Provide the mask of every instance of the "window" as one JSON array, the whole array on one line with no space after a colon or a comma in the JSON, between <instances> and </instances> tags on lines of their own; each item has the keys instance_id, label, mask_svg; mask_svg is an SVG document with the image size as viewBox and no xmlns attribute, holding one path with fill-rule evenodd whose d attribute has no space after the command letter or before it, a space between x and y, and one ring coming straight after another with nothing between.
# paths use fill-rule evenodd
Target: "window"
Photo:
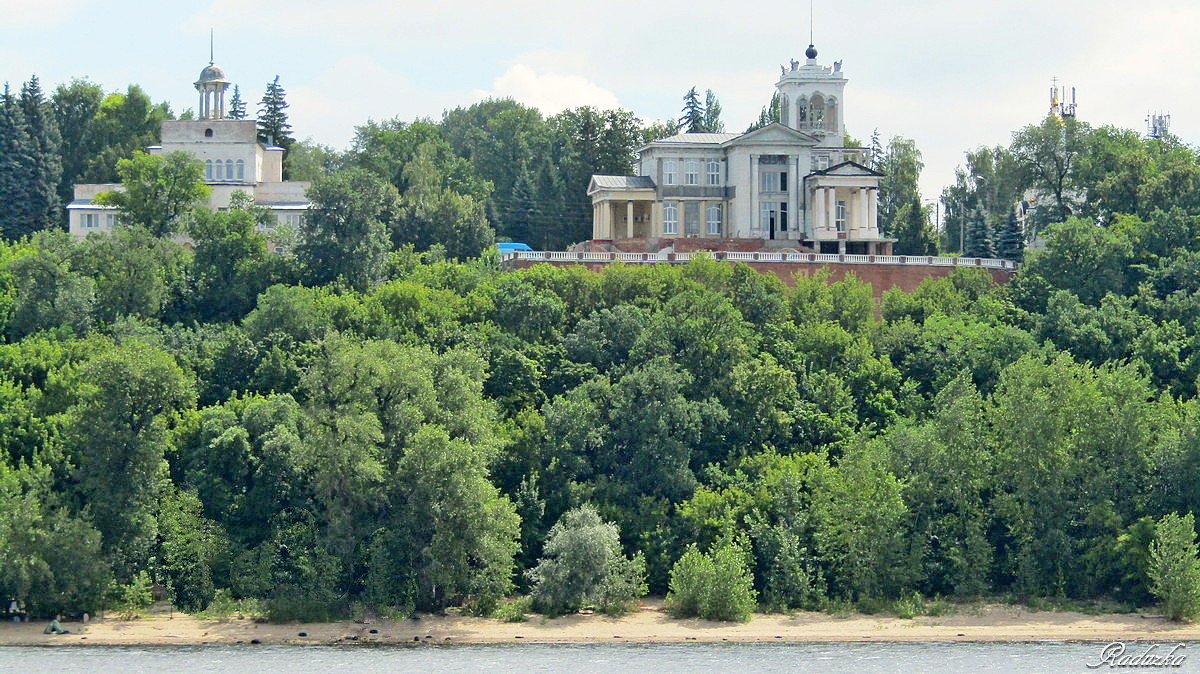
<instances>
[{"instance_id":1,"label":"window","mask_svg":"<svg viewBox=\"0 0 1200 674\"><path fill-rule=\"evenodd\" d=\"M234 164L232 160L225 160L226 172L226 180L234 180Z\"/></svg>"},{"instance_id":2,"label":"window","mask_svg":"<svg viewBox=\"0 0 1200 674\"><path fill-rule=\"evenodd\" d=\"M106 224L107 228L112 229L116 227L119 223L118 220L118 216L115 214L106 214Z\"/></svg>"},{"instance_id":3,"label":"window","mask_svg":"<svg viewBox=\"0 0 1200 674\"><path fill-rule=\"evenodd\" d=\"M773 208L771 203L767 202L760 203L760 216L757 229L769 229L773 218Z\"/></svg>"},{"instance_id":4,"label":"window","mask_svg":"<svg viewBox=\"0 0 1200 674\"><path fill-rule=\"evenodd\" d=\"M209 138L213 137L213 130L210 128L206 129L205 128L204 137Z\"/></svg>"},{"instance_id":5,"label":"window","mask_svg":"<svg viewBox=\"0 0 1200 674\"><path fill-rule=\"evenodd\" d=\"M784 232L788 230L788 206L787 202L780 202L778 206L778 227L779 231Z\"/></svg>"},{"instance_id":6,"label":"window","mask_svg":"<svg viewBox=\"0 0 1200 674\"><path fill-rule=\"evenodd\" d=\"M236 163L237 175L237 180L244 180L245 176L245 172L244 170L245 166L243 160L239 159Z\"/></svg>"},{"instance_id":7,"label":"window","mask_svg":"<svg viewBox=\"0 0 1200 674\"><path fill-rule=\"evenodd\" d=\"M284 216L284 224L293 227L300 227L302 223L303 214L289 213Z\"/></svg>"},{"instance_id":8,"label":"window","mask_svg":"<svg viewBox=\"0 0 1200 674\"><path fill-rule=\"evenodd\" d=\"M712 204L707 207L706 217L708 234L713 235L720 235L722 231L722 206L719 204Z\"/></svg>"},{"instance_id":9,"label":"window","mask_svg":"<svg viewBox=\"0 0 1200 674\"><path fill-rule=\"evenodd\" d=\"M762 171L760 174L760 189L764 192L786 192L788 189L788 175L787 171Z\"/></svg>"},{"instance_id":10,"label":"window","mask_svg":"<svg viewBox=\"0 0 1200 674\"><path fill-rule=\"evenodd\" d=\"M666 159L663 163L663 185L674 185L676 182L676 177L677 165L675 159Z\"/></svg>"},{"instance_id":11,"label":"window","mask_svg":"<svg viewBox=\"0 0 1200 674\"><path fill-rule=\"evenodd\" d=\"M699 161L692 159L690 159L685 162L685 184L690 185L695 185L699 184Z\"/></svg>"},{"instance_id":12,"label":"window","mask_svg":"<svg viewBox=\"0 0 1200 674\"><path fill-rule=\"evenodd\" d=\"M709 159L706 164L707 184L710 185L721 185L720 162L716 159Z\"/></svg>"},{"instance_id":13,"label":"window","mask_svg":"<svg viewBox=\"0 0 1200 674\"><path fill-rule=\"evenodd\" d=\"M665 202L663 211L664 217L663 230L664 234L674 234L678 233L679 215L679 211L677 202Z\"/></svg>"},{"instance_id":14,"label":"window","mask_svg":"<svg viewBox=\"0 0 1200 674\"><path fill-rule=\"evenodd\" d=\"M223 169L224 165L221 160L217 160L214 162L215 166L215 173L214 180L223 180Z\"/></svg>"},{"instance_id":15,"label":"window","mask_svg":"<svg viewBox=\"0 0 1200 674\"><path fill-rule=\"evenodd\" d=\"M836 212L835 216L836 230L839 232L843 232L846 228L846 202L842 200L838 200L836 203Z\"/></svg>"},{"instance_id":16,"label":"window","mask_svg":"<svg viewBox=\"0 0 1200 674\"><path fill-rule=\"evenodd\" d=\"M213 165L212 160L205 160L205 175L206 179L211 180L213 179Z\"/></svg>"},{"instance_id":17,"label":"window","mask_svg":"<svg viewBox=\"0 0 1200 674\"><path fill-rule=\"evenodd\" d=\"M283 254L285 249L281 246L275 246L273 251L277 254Z\"/></svg>"},{"instance_id":18,"label":"window","mask_svg":"<svg viewBox=\"0 0 1200 674\"><path fill-rule=\"evenodd\" d=\"M99 227L99 214L93 213L83 213L81 216L81 227L89 229Z\"/></svg>"}]
</instances>

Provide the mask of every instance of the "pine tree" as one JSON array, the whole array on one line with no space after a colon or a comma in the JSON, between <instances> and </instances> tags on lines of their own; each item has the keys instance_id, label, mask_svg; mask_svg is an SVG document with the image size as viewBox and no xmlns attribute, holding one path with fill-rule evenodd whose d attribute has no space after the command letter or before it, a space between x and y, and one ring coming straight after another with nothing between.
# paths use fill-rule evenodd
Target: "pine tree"
<instances>
[{"instance_id":1,"label":"pine tree","mask_svg":"<svg viewBox=\"0 0 1200 674\"><path fill-rule=\"evenodd\" d=\"M10 93L9 86L5 84L3 96L0 100L0 204L5 205L0 210L0 236L10 239L18 238L36 230L40 214L35 212L30 177L37 171L32 142L28 135L22 110L16 98Z\"/></svg>"},{"instance_id":2,"label":"pine tree","mask_svg":"<svg viewBox=\"0 0 1200 674\"><path fill-rule=\"evenodd\" d=\"M884 161L884 153L879 132L877 128L873 130L870 141L870 158L869 167L873 170L879 171Z\"/></svg>"},{"instance_id":3,"label":"pine tree","mask_svg":"<svg viewBox=\"0 0 1200 674\"><path fill-rule=\"evenodd\" d=\"M768 106L762 108L758 120L747 128L746 133L766 126L772 123L779 122L781 117L780 110L780 98L777 91L773 96Z\"/></svg>"},{"instance_id":4,"label":"pine tree","mask_svg":"<svg viewBox=\"0 0 1200 674\"><path fill-rule=\"evenodd\" d=\"M1022 261L1025 244L1025 237L1014 210L1010 209L1008 216L999 229L996 245L997 256L1003 259L1018 261Z\"/></svg>"},{"instance_id":5,"label":"pine tree","mask_svg":"<svg viewBox=\"0 0 1200 674\"><path fill-rule=\"evenodd\" d=\"M37 76L32 76L22 89L19 102L24 118L26 132L29 138L35 166L34 171L29 177L30 181L29 194L32 201L30 208L32 215L36 220L32 225L36 230L50 227L59 222L61 217L60 203L57 191L62 174L61 149L62 141L56 120L43 94Z\"/></svg>"},{"instance_id":6,"label":"pine tree","mask_svg":"<svg viewBox=\"0 0 1200 674\"><path fill-rule=\"evenodd\" d=\"M704 131L704 120L705 112L704 107L700 100L696 87L692 87L684 96L684 106L682 110L683 113L679 119L681 127L688 133L695 133Z\"/></svg>"},{"instance_id":7,"label":"pine tree","mask_svg":"<svg viewBox=\"0 0 1200 674\"><path fill-rule=\"evenodd\" d=\"M236 84L229 104L229 118L238 120L245 119L246 115L246 105L240 94L240 90Z\"/></svg>"},{"instance_id":8,"label":"pine tree","mask_svg":"<svg viewBox=\"0 0 1200 674\"><path fill-rule=\"evenodd\" d=\"M535 246L543 242L537 239L540 233L536 223L537 213L536 192L530 172L526 169L522 169L518 175L515 183L512 197L505 219L505 233L514 241L530 243Z\"/></svg>"},{"instance_id":9,"label":"pine tree","mask_svg":"<svg viewBox=\"0 0 1200 674\"><path fill-rule=\"evenodd\" d=\"M724 124L721 120L722 109L719 101L713 90L709 89L706 92L703 116L703 131L711 133L722 133L726 130Z\"/></svg>"},{"instance_id":10,"label":"pine tree","mask_svg":"<svg viewBox=\"0 0 1200 674\"><path fill-rule=\"evenodd\" d=\"M267 89L260 104L258 119L259 132L258 136L260 142L280 147L287 150L295 140L291 137L291 126L288 122L286 111L288 105L285 99L285 90L279 83L279 79L277 75L272 82L267 85Z\"/></svg>"},{"instance_id":11,"label":"pine tree","mask_svg":"<svg viewBox=\"0 0 1200 674\"><path fill-rule=\"evenodd\" d=\"M561 224L567 219L562 181L559 173L548 159L543 159L534 178L534 190L537 213L534 220L540 225L536 228L541 237L535 240L543 250L557 249L554 243L549 240L553 233L562 230Z\"/></svg>"},{"instance_id":12,"label":"pine tree","mask_svg":"<svg viewBox=\"0 0 1200 674\"><path fill-rule=\"evenodd\" d=\"M969 257L991 258L995 256L995 249L991 226L985 213L978 210L972 210L967 214L966 231L966 238L964 256Z\"/></svg>"}]
</instances>

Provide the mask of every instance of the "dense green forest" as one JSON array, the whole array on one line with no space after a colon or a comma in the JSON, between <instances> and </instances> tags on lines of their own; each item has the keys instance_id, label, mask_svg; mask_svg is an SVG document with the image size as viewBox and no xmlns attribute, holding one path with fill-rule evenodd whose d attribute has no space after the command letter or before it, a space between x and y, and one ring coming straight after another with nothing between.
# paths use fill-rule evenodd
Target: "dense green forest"
<instances>
[{"instance_id":1,"label":"dense green forest","mask_svg":"<svg viewBox=\"0 0 1200 674\"><path fill-rule=\"evenodd\" d=\"M741 620L750 606L787 610L928 596L1105 599L1136 607L1164 595L1162 574L1188 578L1195 570L1193 514L1200 506L1200 209L1196 152L1180 144L1054 118L1017 133L1012 148L976 152L953 189L973 237L1004 231L1003 209L1027 189L1042 190L1054 213L1037 224L1046 248L1032 251L1007 287L969 269L874 302L868 285L802 276L792 288L743 266L699 258L686 265L500 269L492 208L535 184L573 184L588 171L625 172L639 127L634 117L577 109L549 119L508 100L447 112L442 122L367 123L344 155L298 141L288 151L292 177L314 179L311 210L286 256L267 253L262 214L243 201L225 212L204 211L199 167L185 156L139 155L145 136L84 132L64 121L66 94L90 86L76 81L45 101L33 83L0 104L0 188L33 195L5 202L0 263L0 595L21 599L35 615L74 614L120 604L155 582L184 610L203 610L216 596L258 599L272 618L334 618L364 609L387 614L454 607L490 614L504 597L526 592L545 613L595 605L617 612L643 592L670 593L677 613ZM112 234L73 240L59 226L64 186L83 176L126 183L116 201L127 223ZM168 112L133 89L102 98L84 126L114 118L146 133ZM919 154L904 141L889 143L891 160L919 173ZM65 151L77 136L112 161L109 169ZM921 204L899 196L886 206L912 219ZM567 222L544 236L579 240ZM502 184L501 165L523 171ZM1037 169L1066 164L1063 176Z\"/></svg>"}]
</instances>

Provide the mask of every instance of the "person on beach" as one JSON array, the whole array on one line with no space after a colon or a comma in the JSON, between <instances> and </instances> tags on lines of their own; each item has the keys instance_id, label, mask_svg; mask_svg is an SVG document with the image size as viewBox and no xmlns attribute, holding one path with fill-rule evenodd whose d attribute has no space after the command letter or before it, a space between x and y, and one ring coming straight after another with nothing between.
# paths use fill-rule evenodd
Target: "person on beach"
<instances>
[{"instance_id":1,"label":"person on beach","mask_svg":"<svg viewBox=\"0 0 1200 674\"><path fill-rule=\"evenodd\" d=\"M53 635L69 634L69 631L62 629L60 621L62 615L57 615L46 627L43 632L45 634L55 634Z\"/></svg>"}]
</instances>

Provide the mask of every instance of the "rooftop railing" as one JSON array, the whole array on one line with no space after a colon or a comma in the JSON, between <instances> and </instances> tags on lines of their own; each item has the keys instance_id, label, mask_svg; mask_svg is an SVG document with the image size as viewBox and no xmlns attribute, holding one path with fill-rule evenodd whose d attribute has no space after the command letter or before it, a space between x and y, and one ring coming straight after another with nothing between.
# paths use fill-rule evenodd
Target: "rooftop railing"
<instances>
[{"instance_id":1,"label":"rooftop railing","mask_svg":"<svg viewBox=\"0 0 1200 674\"><path fill-rule=\"evenodd\" d=\"M719 252L707 253L718 260L745 262L833 264L882 264L928 266L979 267L996 269L1015 270L1018 266L1015 261L999 259L938 256L915 256L805 253L787 252ZM502 262L513 263L520 261L541 262L594 262L605 263L617 261L628 263L686 263L698 254L692 253L665 253L583 252L550 251L515 251L502 255Z\"/></svg>"}]
</instances>

